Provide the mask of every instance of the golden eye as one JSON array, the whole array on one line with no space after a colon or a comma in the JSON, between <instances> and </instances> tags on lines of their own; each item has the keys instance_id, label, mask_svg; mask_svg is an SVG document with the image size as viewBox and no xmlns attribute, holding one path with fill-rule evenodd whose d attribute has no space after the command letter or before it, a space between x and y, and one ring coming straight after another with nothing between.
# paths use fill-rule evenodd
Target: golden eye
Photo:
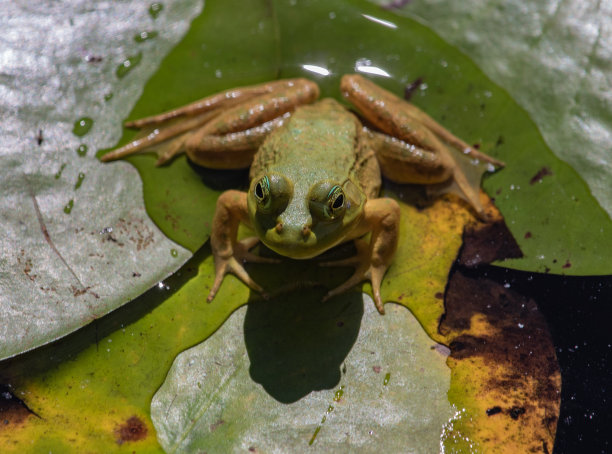
<instances>
[{"instance_id":1,"label":"golden eye","mask_svg":"<svg viewBox=\"0 0 612 454\"><path fill-rule=\"evenodd\" d=\"M327 199L327 213L330 219L333 219L338 216L343 209L345 202L345 198L344 193L341 187L337 185L334 185L328 194Z\"/></svg>"},{"instance_id":2,"label":"golden eye","mask_svg":"<svg viewBox=\"0 0 612 454\"><path fill-rule=\"evenodd\" d=\"M348 203L348 199L344 191L340 185L335 185L327 181L314 184L309 193L309 207L313 216L322 221L331 221L342 217L346 211Z\"/></svg>"},{"instance_id":3,"label":"golden eye","mask_svg":"<svg viewBox=\"0 0 612 454\"><path fill-rule=\"evenodd\" d=\"M270 174L263 176L252 185L250 191L257 207L257 211L264 214L277 214L283 211L286 207L293 191L293 187L284 176L276 174Z\"/></svg>"}]
</instances>

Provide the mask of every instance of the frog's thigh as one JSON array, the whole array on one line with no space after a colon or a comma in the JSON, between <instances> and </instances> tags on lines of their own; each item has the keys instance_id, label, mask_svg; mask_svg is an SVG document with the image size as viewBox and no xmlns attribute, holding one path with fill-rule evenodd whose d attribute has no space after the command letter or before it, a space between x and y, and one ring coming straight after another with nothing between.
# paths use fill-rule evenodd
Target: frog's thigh
<instances>
[{"instance_id":1,"label":"frog's thigh","mask_svg":"<svg viewBox=\"0 0 612 454\"><path fill-rule=\"evenodd\" d=\"M441 141L460 152L477 159L503 167L503 163L478 151L453 134L416 106L400 98L359 75L344 75L341 82L341 90L343 94L354 106L358 108L362 115L379 129L392 136L424 148L437 150Z\"/></svg>"},{"instance_id":2,"label":"frog's thigh","mask_svg":"<svg viewBox=\"0 0 612 454\"><path fill-rule=\"evenodd\" d=\"M281 117L260 126L237 132L223 135L205 135L206 131L200 129L189 136L185 142L185 150L190 160L199 165L213 169L237 169L249 167L253 160L254 155L269 133L283 124L285 118Z\"/></svg>"},{"instance_id":3,"label":"frog's thigh","mask_svg":"<svg viewBox=\"0 0 612 454\"><path fill-rule=\"evenodd\" d=\"M453 162L444 150L437 152L424 149L387 135L372 131L366 130L372 148L375 152L383 174L392 181L405 184L432 184L446 181L453 176Z\"/></svg>"},{"instance_id":4,"label":"frog's thigh","mask_svg":"<svg viewBox=\"0 0 612 454\"><path fill-rule=\"evenodd\" d=\"M199 115L205 112L229 108L253 98L264 94L279 91L285 88L295 86L303 83L304 79L284 79L261 84L234 88L217 93L181 107L156 115L129 122L124 125L129 128L141 128L147 126L160 124L176 118Z\"/></svg>"}]
</instances>

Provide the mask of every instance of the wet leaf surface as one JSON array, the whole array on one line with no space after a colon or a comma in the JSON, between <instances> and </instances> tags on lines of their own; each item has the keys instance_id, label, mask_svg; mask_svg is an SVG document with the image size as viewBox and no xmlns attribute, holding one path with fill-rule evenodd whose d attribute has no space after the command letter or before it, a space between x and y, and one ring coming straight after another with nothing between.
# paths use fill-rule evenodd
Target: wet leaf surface
<instances>
[{"instance_id":1,"label":"wet leaf surface","mask_svg":"<svg viewBox=\"0 0 612 454\"><path fill-rule=\"evenodd\" d=\"M394 2L383 0L374 0L386 9L397 14L408 15L426 23L444 38L470 56L491 79L506 88L512 97L529 112L555 154L572 166L588 184L594 195L608 214L612 214L612 194L609 190L611 171L609 152L612 130L609 68L611 60L610 5L595 0L579 1L462 1L435 0L426 2ZM545 166L533 175L541 177L551 174L551 169Z\"/></svg>"},{"instance_id":2,"label":"wet leaf surface","mask_svg":"<svg viewBox=\"0 0 612 454\"><path fill-rule=\"evenodd\" d=\"M305 13L299 6L268 9L255 1L252 6L257 22L240 29L253 34L257 48L250 57L246 46L227 41L242 54L228 53L218 41L223 29L236 14L231 2L209 2L183 43L172 52L148 85L131 118L173 107L222 88L278 77L301 75L319 77L302 65L315 63L331 71L331 76L318 78L325 94L337 96L337 75L363 68L388 70L393 79L378 76L375 80L401 94L404 85L422 77L426 86L412 92L412 100L468 140L509 162L508 168L487 179L486 186L505 174L513 178L521 163L509 152L528 143L539 160L520 175L528 184L546 166L553 175L544 175L531 186L540 191L543 184L565 177L586 196L579 209L591 207L588 192L566 167L557 165L532 124L502 90L488 82L471 63L421 25L399 19L395 30L362 16L361 12L375 18L380 10L357 3L358 8L338 2L313 3L307 12L314 20L307 26L302 19ZM267 314L247 289L230 276L213 304L203 303L212 279L212 261L205 246L178 274L124 308L91 325L66 340L3 365L2 379L13 384L20 397L44 419L27 418L27 424L16 431L0 431L0 440L19 453L34 440L33 451L83 452L89 450L159 452L148 404L177 354L209 337L237 307L247 302L255 320L262 324ZM463 203L452 196L423 200L418 189L387 187L387 194L407 202L402 205L402 240L397 258L383 285L383 297L408 306L431 339L448 342L461 336L483 337L498 345L497 353L508 347L492 335L508 326L505 319L490 321L481 307L440 333L448 275L461 246L463 227L474 219ZM478 341L467 357L453 351L450 393L451 403L459 405L443 440L446 446L469 451L471 444L487 453L488 444L501 439L530 446L539 442L551 447L554 436L553 419L545 421L537 415L544 409L556 417L554 399L539 401L529 409L517 395L505 400L499 398L500 387L489 384L489 376L472 375L473 359L488 355ZM148 211L165 233L192 251L206 241L212 206L220 185L202 186L201 179L209 179L206 172L195 172L183 158L162 169L153 169L153 156L132 157L143 178ZM277 379L280 372L268 366L266 356L254 356L255 376L236 384L244 388L266 390L264 398L284 402L299 402L313 390L331 398L343 377L336 366L352 347L351 339L364 333L352 326L354 335L343 342L328 341L340 351L319 376L315 361L308 367L310 380L297 380L283 388ZM248 269L266 288L277 289L277 299L287 294L285 282L300 282L316 307L319 290L332 287L343 275L331 276L308 261L274 266L256 266ZM529 238L537 241L525 251L530 257L538 247L557 247L554 229L539 224L529 230L533 237L515 236L522 249ZM219 435L227 432L231 419L213 419L203 428ZM266 351L268 336L256 340L245 335L246 351ZM518 222L513 205L494 194L509 223ZM486 364L502 378L517 359ZM555 385L553 365L547 374L536 375L539 386ZM329 404L328 397L308 433L312 437ZM279 47L270 49L269 34L280 36ZM293 368L308 362L308 355L301 351ZM544 202L532 194L528 198L538 211ZM391 372L389 385L408 376ZM542 232L552 235L549 244L539 245ZM542 345L547 346L547 332L538 331ZM315 440L322 441L327 428L322 426ZM566 210L566 199L553 201ZM122 80L137 75L139 65ZM511 323L517 315L510 311L506 314ZM485 421L505 422L495 428ZM355 408L368 408L367 399ZM531 381L523 390L533 392ZM600 237L584 239L596 243ZM279 357L290 363L290 355Z\"/></svg>"},{"instance_id":3,"label":"wet leaf surface","mask_svg":"<svg viewBox=\"0 0 612 454\"><path fill-rule=\"evenodd\" d=\"M200 8L189 2L169 1L165 15L154 24L143 4L123 2L114 9L100 3L90 7L81 2L46 4L35 2L6 3L0 23L4 31L1 45L0 108L2 112L2 139L0 143L0 217L2 223L0 270L0 360L54 341L131 300L180 267L190 256L189 252L164 236L146 214L142 202L142 188L137 173L125 162L112 167L99 165L93 151L118 140L120 122L140 93L143 79L151 75L165 53L176 44ZM114 74L115 66L137 47L147 54L129 76L119 81ZM163 31L154 42L140 45L132 40L133 33L154 26Z\"/></svg>"},{"instance_id":4,"label":"wet leaf surface","mask_svg":"<svg viewBox=\"0 0 612 454\"><path fill-rule=\"evenodd\" d=\"M445 364L446 357L433 348L434 344L406 309L388 304L385 318L378 314L371 299L354 292L329 304L317 304L294 293L285 306L280 306L281 301L259 302L238 311L206 342L179 355L163 385L153 399L152 418L159 431L160 442L167 452L236 451L241 449L256 452L284 451L290 447L292 452L381 452L399 452L410 446L411 452L431 453L438 449L441 428L453 413L445 395L449 382L449 372Z\"/></svg>"}]
</instances>

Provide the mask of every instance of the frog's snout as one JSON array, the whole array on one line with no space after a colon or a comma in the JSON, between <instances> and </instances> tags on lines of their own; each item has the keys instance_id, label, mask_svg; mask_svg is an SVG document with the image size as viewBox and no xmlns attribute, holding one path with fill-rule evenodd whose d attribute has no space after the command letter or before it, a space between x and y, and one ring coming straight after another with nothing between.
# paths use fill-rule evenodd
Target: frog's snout
<instances>
[{"instance_id":1,"label":"frog's snout","mask_svg":"<svg viewBox=\"0 0 612 454\"><path fill-rule=\"evenodd\" d=\"M268 230L263 241L269 248L275 251L279 254L295 258L310 258L319 254L319 252L316 247L317 243L317 239L315 234L312 230L312 226L308 223L301 225L297 225L287 224L279 221L276 225Z\"/></svg>"},{"instance_id":2,"label":"frog's snout","mask_svg":"<svg viewBox=\"0 0 612 454\"><path fill-rule=\"evenodd\" d=\"M306 239L310 236L312 232L311 227L309 224L305 224L302 228L301 233L302 237ZM283 230L283 223L279 221L273 229L277 232L275 233L281 234Z\"/></svg>"}]
</instances>

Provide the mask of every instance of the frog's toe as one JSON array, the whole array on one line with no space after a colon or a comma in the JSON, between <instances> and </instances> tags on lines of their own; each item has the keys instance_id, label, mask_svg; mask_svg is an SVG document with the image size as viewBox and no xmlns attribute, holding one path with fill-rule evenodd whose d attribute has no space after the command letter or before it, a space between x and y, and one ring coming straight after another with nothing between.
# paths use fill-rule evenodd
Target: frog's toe
<instances>
[{"instance_id":1,"label":"frog's toe","mask_svg":"<svg viewBox=\"0 0 612 454\"><path fill-rule=\"evenodd\" d=\"M322 301L324 302L337 295L343 293L359 284L361 282L368 279L371 283L374 302L377 309L381 315L385 315L384 306L380 292L381 281L386 271L386 266L373 266L362 262L351 277L341 285L331 290L323 297Z\"/></svg>"},{"instance_id":2,"label":"frog's toe","mask_svg":"<svg viewBox=\"0 0 612 454\"><path fill-rule=\"evenodd\" d=\"M343 259L320 262L318 266L329 267L353 266L358 269L360 264L365 264L362 268L366 269L369 262L370 254L369 250L370 248L369 243L362 239L355 239L354 243L357 252L354 256Z\"/></svg>"},{"instance_id":3,"label":"frog's toe","mask_svg":"<svg viewBox=\"0 0 612 454\"><path fill-rule=\"evenodd\" d=\"M250 251L253 247L257 245L260 241L258 237L248 237L236 243L234 247L234 255L238 261L243 261L257 263L279 263L282 261L278 258L266 257L262 257L251 252Z\"/></svg>"},{"instance_id":4,"label":"frog's toe","mask_svg":"<svg viewBox=\"0 0 612 454\"><path fill-rule=\"evenodd\" d=\"M337 295L345 292L350 289L354 287L366 278L362 270L357 270L349 279L339 286L331 290L323 297L322 301L324 302Z\"/></svg>"},{"instance_id":5,"label":"frog's toe","mask_svg":"<svg viewBox=\"0 0 612 454\"><path fill-rule=\"evenodd\" d=\"M252 279L239 261L235 257L225 258L219 258L215 259L216 265L215 279L206 300L210 302L214 299L221 285L226 274L230 273L236 276L252 289L260 293L264 292L263 288Z\"/></svg>"}]
</instances>

